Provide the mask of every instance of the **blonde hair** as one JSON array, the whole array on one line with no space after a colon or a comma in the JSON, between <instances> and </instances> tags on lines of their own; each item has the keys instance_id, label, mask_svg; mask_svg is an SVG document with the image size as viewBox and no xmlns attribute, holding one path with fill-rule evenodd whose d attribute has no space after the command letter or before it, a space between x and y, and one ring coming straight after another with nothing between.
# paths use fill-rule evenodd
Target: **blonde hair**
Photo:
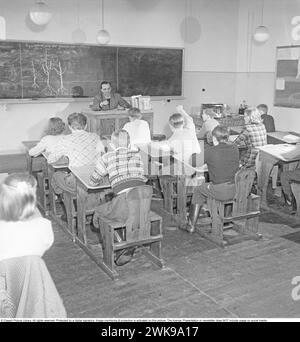
<instances>
[{"instance_id":1,"label":"blonde hair","mask_svg":"<svg viewBox=\"0 0 300 342\"><path fill-rule=\"evenodd\" d=\"M177 113L175 113L171 115L169 119L169 123L172 127L177 128L179 128L183 126L184 124L184 119L182 115L183 114Z\"/></svg>"},{"instance_id":2,"label":"blonde hair","mask_svg":"<svg viewBox=\"0 0 300 342\"><path fill-rule=\"evenodd\" d=\"M37 183L34 177L28 174L24 173L15 173L6 177L4 181L0 185L0 220L7 221L20 221L25 220L34 214L36 206L36 189Z\"/></svg>"},{"instance_id":3,"label":"blonde hair","mask_svg":"<svg viewBox=\"0 0 300 342\"><path fill-rule=\"evenodd\" d=\"M130 137L127 131L125 130L118 130L113 132L111 138L112 142L116 148L121 147L128 147L130 143Z\"/></svg>"},{"instance_id":4,"label":"blonde hair","mask_svg":"<svg viewBox=\"0 0 300 342\"><path fill-rule=\"evenodd\" d=\"M137 119L141 119L142 117L142 116L141 112L139 108L133 107L134 108L130 108L128 112L128 115L132 118Z\"/></svg>"},{"instance_id":5,"label":"blonde hair","mask_svg":"<svg viewBox=\"0 0 300 342\"><path fill-rule=\"evenodd\" d=\"M212 108L206 108L205 110L204 108L202 115L204 114L210 117L210 118L214 118L216 113L214 112Z\"/></svg>"},{"instance_id":6,"label":"blonde hair","mask_svg":"<svg viewBox=\"0 0 300 342\"><path fill-rule=\"evenodd\" d=\"M257 124L262 123L261 115L257 109L255 108L247 108L244 113L244 115L248 116L250 123Z\"/></svg>"}]
</instances>

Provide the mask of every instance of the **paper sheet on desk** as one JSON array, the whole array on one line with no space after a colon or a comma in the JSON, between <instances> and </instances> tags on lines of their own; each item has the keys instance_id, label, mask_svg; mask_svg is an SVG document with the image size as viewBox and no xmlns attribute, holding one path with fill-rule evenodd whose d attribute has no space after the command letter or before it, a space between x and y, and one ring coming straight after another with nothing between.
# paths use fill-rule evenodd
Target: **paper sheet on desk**
<instances>
[{"instance_id":1,"label":"paper sheet on desk","mask_svg":"<svg viewBox=\"0 0 300 342\"><path fill-rule=\"evenodd\" d=\"M239 136L237 135L230 135L229 138L230 143L231 142L235 141L235 139Z\"/></svg>"},{"instance_id":2,"label":"paper sheet on desk","mask_svg":"<svg viewBox=\"0 0 300 342\"><path fill-rule=\"evenodd\" d=\"M295 135L289 134L286 135L282 138L285 139L287 142L294 143L300 142L300 137Z\"/></svg>"}]
</instances>

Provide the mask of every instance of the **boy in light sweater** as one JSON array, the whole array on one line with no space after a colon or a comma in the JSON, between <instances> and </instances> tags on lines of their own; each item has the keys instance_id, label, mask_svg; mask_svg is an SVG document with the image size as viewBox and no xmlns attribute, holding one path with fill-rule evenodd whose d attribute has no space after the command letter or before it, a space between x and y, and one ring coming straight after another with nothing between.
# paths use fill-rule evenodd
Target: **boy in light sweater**
<instances>
[{"instance_id":1,"label":"boy in light sweater","mask_svg":"<svg viewBox=\"0 0 300 342\"><path fill-rule=\"evenodd\" d=\"M126 123L123 128L125 130L128 132L130 139L131 147L133 147L137 144L144 144L151 143L151 135L149 125L147 121L143 120L142 119L142 115L139 108L131 108L128 112L130 122Z\"/></svg>"}]
</instances>

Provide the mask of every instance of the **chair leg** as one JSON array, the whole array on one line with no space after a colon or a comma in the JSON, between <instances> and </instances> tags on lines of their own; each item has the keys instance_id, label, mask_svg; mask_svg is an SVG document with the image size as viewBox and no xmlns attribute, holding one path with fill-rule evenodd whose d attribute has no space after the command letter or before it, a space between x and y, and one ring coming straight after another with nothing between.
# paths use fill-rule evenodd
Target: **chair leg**
<instances>
[{"instance_id":1,"label":"chair leg","mask_svg":"<svg viewBox=\"0 0 300 342\"><path fill-rule=\"evenodd\" d=\"M103 241L102 243L103 253L103 261L106 266L111 273L113 274L115 273L114 266L114 247L113 249L114 243L114 229L107 225L105 225L101 230L102 237Z\"/></svg>"},{"instance_id":2,"label":"chair leg","mask_svg":"<svg viewBox=\"0 0 300 342\"><path fill-rule=\"evenodd\" d=\"M291 186L292 191L295 199L296 205L296 215L299 216L300 216L300 184L296 183L292 183Z\"/></svg>"}]
</instances>

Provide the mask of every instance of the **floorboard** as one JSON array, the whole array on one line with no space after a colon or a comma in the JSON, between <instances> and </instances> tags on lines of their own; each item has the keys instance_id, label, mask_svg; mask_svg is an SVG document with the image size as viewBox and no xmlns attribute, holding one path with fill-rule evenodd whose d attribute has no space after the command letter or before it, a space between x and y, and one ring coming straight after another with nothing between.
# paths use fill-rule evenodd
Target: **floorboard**
<instances>
[{"instance_id":1,"label":"floorboard","mask_svg":"<svg viewBox=\"0 0 300 342\"><path fill-rule=\"evenodd\" d=\"M45 261L58 289L70 318L226 318L263 318L282 317L291 318L300 316L300 304L292 299L291 292L294 286L291 282L293 277L299 275L300 248L298 240L300 229L283 224L270 223L270 217L260 223L260 231L263 235L262 241L244 240L223 249L204 239L198 234L189 234L177 228L171 217L162 208L160 201L155 201L152 208L163 217L163 257L167 267L160 269L152 263L138 250L132 261L123 267L118 267L119 280L113 281L54 223L55 243L45 255ZM89 240L97 239L95 235L89 231ZM276 223L276 217L272 219Z\"/></svg>"}]
</instances>

